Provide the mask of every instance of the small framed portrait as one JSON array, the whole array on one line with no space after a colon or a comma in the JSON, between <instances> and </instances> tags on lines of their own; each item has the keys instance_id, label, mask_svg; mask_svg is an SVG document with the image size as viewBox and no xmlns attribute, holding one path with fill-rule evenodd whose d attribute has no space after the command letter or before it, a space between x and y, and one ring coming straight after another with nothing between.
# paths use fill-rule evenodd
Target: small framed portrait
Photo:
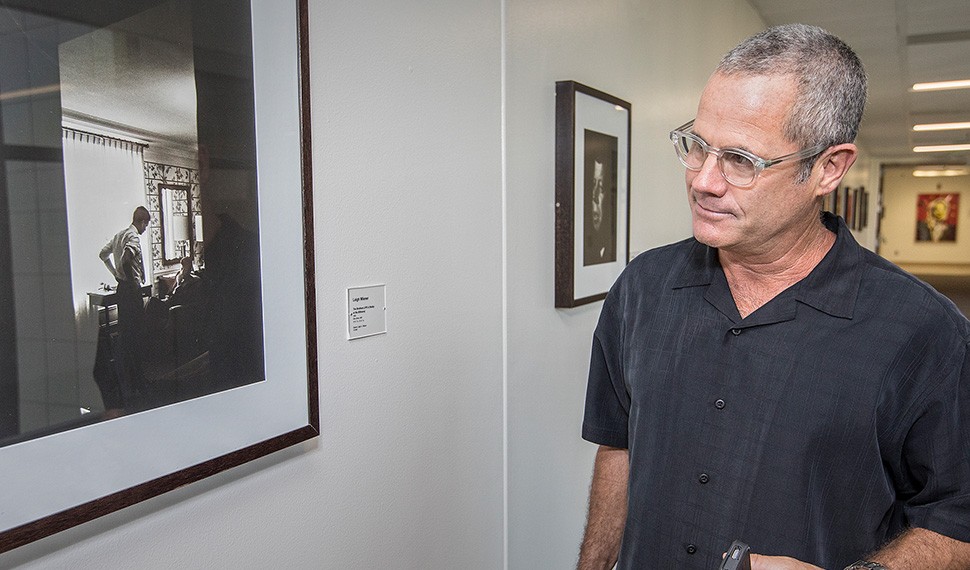
<instances>
[{"instance_id":1,"label":"small framed portrait","mask_svg":"<svg viewBox=\"0 0 970 570\"><path fill-rule=\"evenodd\" d=\"M629 202L631 105L626 101L573 81L561 81L556 84L556 238L555 304L557 308L573 307L603 299L610 287L627 263L629 254Z\"/></svg>"},{"instance_id":2,"label":"small framed portrait","mask_svg":"<svg viewBox=\"0 0 970 570\"><path fill-rule=\"evenodd\" d=\"M916 234L915 238L917 242L955 242L958 222L959 198L959 193L948 193L946 194L919 194L917 198L916 221Z\"/></svg>"}]
</instances>

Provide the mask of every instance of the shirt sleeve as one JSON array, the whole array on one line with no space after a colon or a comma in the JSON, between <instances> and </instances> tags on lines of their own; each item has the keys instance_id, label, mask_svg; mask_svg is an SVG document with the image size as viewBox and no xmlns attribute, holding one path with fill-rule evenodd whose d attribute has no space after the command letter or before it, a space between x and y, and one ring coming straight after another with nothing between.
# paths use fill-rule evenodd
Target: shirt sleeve
<instances>
[{"instance_id":1,"label":"shirt sleeve","mask_svg":"<svg viewBox=\"0 0 970 570\"><path fill-rule=\"evenodd\" d=\"M965 343L951 352L952 359L943 361L935 376L941 380L918 407L918 412L907 430L903 444L902 473L894 474L905 483L896 489L901 495L908 526L923 528L965 542L970 542L970 445L970 354Z\"/></svg>"},{"instance_id":2,"label":"shirt sleeve","mask_svg":"<svg viewBox=\"0 0 970 570\"><path fill-rule=\"evenodd\" d=\"M609 293L603 307L597 327L594 333L590 362L582 437L593 443L621 448L628 448L628 428L630 397L625 385L622 367L622 312L620 308L621 287L618 281Z\"/></svg>"}]
</instances>

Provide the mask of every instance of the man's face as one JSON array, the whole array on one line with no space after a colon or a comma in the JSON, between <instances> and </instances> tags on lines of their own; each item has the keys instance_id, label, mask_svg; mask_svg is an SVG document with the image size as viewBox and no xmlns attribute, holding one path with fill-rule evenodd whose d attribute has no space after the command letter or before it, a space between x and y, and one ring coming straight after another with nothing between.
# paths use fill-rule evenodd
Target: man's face
<instances>
[{"instance_id":1,"label":"man's face","mask_svg":"<svg viewBox=\"0 0 970 570\"><path fill-rule=\"evenodd\" d=\"M139 234L143 234L146 230L150 223L150 218L146 219L143 218L136 221L134 225Z\"/></svg>"},{"instance_id":2,"label":"man's face","mask_svg":"<svg viewBox=\"0 0 970 570\"><path fill-rule=\"evenodd\" d=\"M725 251L756 257L788 248L814 223L816 175L801 184L796 184L800 161L785 162L762 171L752 186L743 188L732 186L721 175L715 155L709 155L700 172L686 171L686 181L694 235L701 242ZM800 146L785 139L781 127L795 99L795 84L791 78L783 76L740 77L715 74L709 81L702 95L695 121L693 131L710 145L720 148L741 148L767 159L798 151Z\"/></svg>"},{"instance_id":3,"label":"man's face","mask_svg":"<svg viewBox=\"0 0 970 570\"><path fill-rule=\"evenodd\" d=\"M604 190L603 169L603 163L594 160L592 200L592 223L595 230L599 230L602 221L603 213Z\"/></svg>"}]
</instances>

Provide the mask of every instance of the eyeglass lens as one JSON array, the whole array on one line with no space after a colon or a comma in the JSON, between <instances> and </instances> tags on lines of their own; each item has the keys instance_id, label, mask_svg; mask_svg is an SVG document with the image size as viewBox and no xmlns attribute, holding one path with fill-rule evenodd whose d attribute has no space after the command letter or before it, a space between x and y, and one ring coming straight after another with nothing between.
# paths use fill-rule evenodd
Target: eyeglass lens
<instances>
[{"instance_id":1,"label":"eyeglass lens","mask_svg":"<svg viewBox=\"0 0 970 570\"><path fill-rule=\"evenodd\" d=\"M741 186L750 184L756 176L757 168L751 158L739 153L729 150L722 150L718 155L717 163L722 174L730 183ZM682 133L677 133L675 143L678 156L683 164L691 170L701 170L710 149L696 138Z\"/></svg>"}]
</instances>

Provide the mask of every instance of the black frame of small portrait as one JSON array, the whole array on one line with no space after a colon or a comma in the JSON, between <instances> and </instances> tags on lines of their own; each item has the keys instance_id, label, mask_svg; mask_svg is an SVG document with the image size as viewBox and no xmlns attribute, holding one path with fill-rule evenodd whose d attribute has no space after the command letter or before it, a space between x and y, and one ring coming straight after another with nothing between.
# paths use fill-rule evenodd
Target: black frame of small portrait
<instances>
[{"instance_id":1,"label":"black frame of small portrait","mask_svg":"<svg viewBox=\"0 0 970 570\"><path fill-rule=\"evenodd\" d=\"M631 103L572 80L556 82L555 173L555 308L570 308L604 299L610 287L629 260L630 149L632 108ZM591 161L587 140L608 151L606 158L598 160L600 168L611 174L606 184L608 208L604 208L602 202L591 210L587 206L591 176L588 166ZM593 248L602 259L591 259L591 242L595 240L588 215L593 212L597 232L604 222L608 225L605 241L596 242L603 247Z\"/></svg>"},{"instance_id":2,"label":"black frame of small portrait","mask_svg":"<svg viewBox=\"0 0 970 570\"><path fill-rule=\"evenodd\" d=\"M230 80L250 85L252 95L247 120L256 133L251 160L233 161L231 151L199 152L199 164L220 172L253 171L253 188L244 198L258 205L251 223L258 229L259 262L252 264L261 294L262 360L261 380L152 409L65 429L0 447L0 477L5 491L0 515L0 553L8 551L316 437L320 432L318 386L311 172L308 28L308 1L235 0L219 3L208 0L179 0L192 11L193 22L216 44L230 33L224 21L205 17L214 11L237 8L249 20L241 24L252 32L251 66ZM0 0L0 16L8 12L6 34L27 33L10 24L18 18L55 20L76 27L104 26L136 13L140 6L157 7L155 0L89 0L70 2L39 0ZM10 183L2 166L9 161L60 161L61 149L20 146L0 141L0 227L12 214L4 204ZM60 97L57 83L52 86L28 85L18 90L19 97ZM207 44L205 56L210 63L225 55ZM5 90L30 74L21 74L0 85ZM0 291L0 303L10 303L10 291ZM199 109L197 113L217 113L216 105ZM0 265L7 245L0 236ZM208 121L205 127L219 129L218 121ZM231 135L218 138L233 143Z\"/></svg>"}]
</instances>

